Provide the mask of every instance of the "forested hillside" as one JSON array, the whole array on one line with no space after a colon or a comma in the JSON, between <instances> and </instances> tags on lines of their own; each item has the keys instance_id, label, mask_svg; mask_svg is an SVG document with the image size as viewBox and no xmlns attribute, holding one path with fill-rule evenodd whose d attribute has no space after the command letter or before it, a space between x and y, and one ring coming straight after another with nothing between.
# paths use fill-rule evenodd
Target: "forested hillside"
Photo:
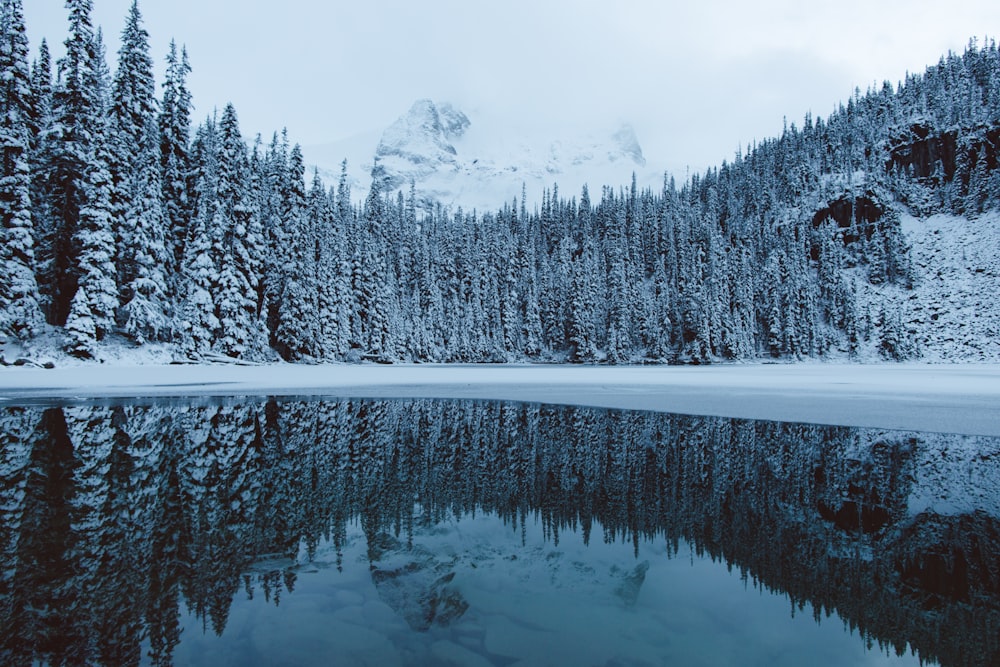
<instances>
[{"instance_id":1,"label":"forested hillside","mask_svg":"<svg viewBox=\"0 0 1000 667\"><path fill-rule=\"evenodd\" d=\"M626 185L565 194L555 184L540 202L499 202L492 212L419 208L412 191L383 192L379 173L364 204L353 203L346 178L332 188L306 172L301 151L282 131L269 140L245 141L232 104L194 126L186 77L191 70L184 50L171 46L160 98L138 5L126 17L116 73L108 70L101 32L90 23L91 0L70 0L66 55L53 65L44 41L33 58L25 34L21 0L2 0L0 146L2 150L0 328L5 336L29 344L43 334L63 336L66 352L96 358L109 342L170 343L179 357L308 360L706 362L729 359L826 357L909 358L921 355L920 337L904 306L918 277L900 216L947 213L973 220L1000 204L1000 58L996 45L971 42L964 54L949 54L925 72L854 96L827 118L809 116L719 167L653 192Z\"/></svg>"}]
</instances>

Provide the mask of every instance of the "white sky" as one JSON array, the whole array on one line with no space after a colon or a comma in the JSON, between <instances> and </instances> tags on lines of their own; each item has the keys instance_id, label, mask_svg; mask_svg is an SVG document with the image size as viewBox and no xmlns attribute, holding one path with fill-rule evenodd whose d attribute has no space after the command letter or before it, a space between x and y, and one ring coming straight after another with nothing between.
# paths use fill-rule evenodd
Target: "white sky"
<instances>
[{"instance_id":1,"label":"white sky","mask_svg":"<svg viewBox=\"0 0 1000 667\"><path fill-rule=\"evenodd\" d=\"M685 167L697 172L731 158L740 146L781 133L783 116L799 125L806 112L825 117L855 89L902 79L907 71L921 72L950 49L961 53L971 37L1000 37L1000 3L993 0L875 0L730 2L707 0L678 4L651 0L620 0L614 3L579 0L477 2L470 0L361 0L352 3L297 0L139 0L151 42L158 82L163 79L163 59L171 38L187 45L193 69L189 82L196 107L195 122L232 100L247 138L287 127L292 141L307 145L327 143L387 126L421 96L451 102L468 111L486 110L543 126L598 128L625 120L633 123L647 160L683 178ZM68 25L63 0L24 0L33 57L43 36L60 56ZM130 0L94 0L94 24L103 27L112 68Z\"/></svg>"}]
</instances>

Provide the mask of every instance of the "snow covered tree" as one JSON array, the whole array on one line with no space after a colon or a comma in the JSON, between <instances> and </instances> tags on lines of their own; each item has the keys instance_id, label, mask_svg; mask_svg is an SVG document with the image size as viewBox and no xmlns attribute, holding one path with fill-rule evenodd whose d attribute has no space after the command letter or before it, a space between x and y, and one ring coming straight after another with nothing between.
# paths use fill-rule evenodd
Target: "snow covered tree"
<instances>
[{"instance_id":1,"label":"snow covered tree","mask_svg":"<svg viewBox=\"0 0 1000 667\"><path fill-rule=\"evenodd\" d=\"M569 326L570 360L578 362L592 362L598 360L600 343L598 331L602 318L597 315L600 311L600 286L599 280L601 269L597 262L596 251L592 240L588 239L584 241L584 248L578 259L568 269L572 271L572 286L570 292Z\"/></svg>"},{"instance_id":2,"label":"snow covered tree","mask_svg":"<svg viewBox=\"0 0 1000 667\"><path fill-rule=\"evenodd\" d=\"M155 83L152 72L152 60L149 54L148 34L143 27L137 0L133 0L121 37L121 47L118 54L118 69L114 78L109 109L112 147L109 167L113 181L113 213L119 226L117 242L121 245L128 245L131 234L130 221L126 221L126 212L132 204L135 187L131 181L135 170L132 161L139 156L146 143L145 136L149 124L155 117ZM127 259L121 263L122 283L127 283L134 272ZM139 158L139 167L145 161Z\"/></svg>"},{"instance_id":3,"label":"snow covered tree","mask_svg":"<svg viewBox=\"0 0 1000 667\"><path fill-rule=\"evenodd\" d=\"M390 273L391 268L386 260L387 247L383 227L386 215L379 175L374 173L371 189L365 203L363 223L354 259L352 289L357 303L352 326L352 346L358 349L360 354L381 361L391 360L394 355L394 343L391 330L392 316L393 279Z\"/></svg>"},{"instance_id":4,"label":"snow covered tree","mask_svg":"<svg viewBox=\"0 0 1000 667\"><path fill-rule=\"evenodd\" d=\"M246 146L242 138L235 109L231 103L225 107L219 126L219 148L216 192L217 204L209 232L218 271L217 280L213 294L220 327L215 346L220 353L235 358L261 358L266 348L266 332L259 307L258 288L263 269L263 256L265 245L260 217L248 188L249 165Z\"/></svg>"},{"instance_id":5,"label":"snow covered tree","mask_svg":"<svg viewBox=\"0 0 1000 667\"><path fill-rule=\"evenodd\" d=\"M288 172L285 181L288 187L286 206L281 221L286 233L287 252L283 285L278 294L277 324L274 336L276 349L286 361L316 356L317 344L316 338L319 325L317 321L316 248L315 228L311 225L306 206L303 159L300 147L296 144L289 155Z\"/></svg>"},{"instance_id":6,"label":"snow covered tree","mask_svg":"<svg viewBox=\"0 0 1000 667\"><path fill-rule=\"evenodd\" d=\"M78 263L80 250L76 236L82 208L87 205L88 189L84 181L92 173L103 122L104 104L97 42L91 22L91 0L68 0L70 32L65 42L66 54L58 63L58 82L52 94L52 120L43 139L47 144L46 161L39 166L44 180L34 210L49 213L50 218L34 221L39 230L37 257L40 264L39 285L48 322L58 325L65 325L79 281Z\"/></svg>"},{"instance_id":7,"label":"snow covered tree","mask_svg":"<svg viewBox=\"0 0 1000 667\"><path fill-rule=\"evenodd\" d=\"M209 119L198 129L194 145L198 172L195 193L195 214L185 242L182 268L183 274L180 315L181 347L189 356L197 358L209 352L219 332L219 325L214 298L218 269L210 230L215 221L218 204L216 195L218 172L218 135L215 120Z\"/></svg>"},{"instance_id":8,"label":"snow covered tree","mask_svg":"<svg viewBox=\"0 0 1000 667\"><path fill-rule=\"evenodd\" d=\"M111 111L113 142L112 146L113 214L117 227L119 283L121 287L121 325L124 332L139 342L169 338L171 329L166 270L172 266L166 243L166 226L162 208L161 155L156 113L155 87L146 31L142 27L138 4L134 0L123 32L118 71L114 84Z\"/></svg>"},{"instance_id":9,"label":"snow covered tree","mask_svg":"<svg viewBox=\"0 0 1000 667\"><path fill-rule=\"evenodd\" d=\"M125 243L130 253L128 271L124 272L119 315L123 332L138 342L157 340L170 340L173 336L173 304L168 289L169 283L164 271L170 266L170 258L166 245L164 218L161 206L159 173L155 127L149 123L143 145L138 154L133 180L134 196L125 214L128 233Z\"/></svg>"},{"instance_id":10,"label":"snow covered tree","mask_svg":"<svg viewBox=\"0 0 1000 667\"><path fill-rule=\"evenodd\" d=\"M98 115L92 120L89 128L92 144L80 183L83 193L83 204L79 210L73 236L73 246L78 249L76 272L77 289L71 301L66 323L67 331L70 335L69 348L72 353L84 357L92 356L95 345L114 329L118 297L116 275L112 201L113 183L108 164L112 162L110 135L111 129L101 110L107 83L107 74L99 32L94 43L94 58L87 86L96 93Z\"/></svg>"},{"instance_id":11,"label":"snow covered tree","mask_svg":"<svg viewBox=\"0 0 1000 667\"><path fill-rule=\"evenodd\" d=\"M287 270L290 239L286 238L286 231L282 216L286 208L288 167L288 155L287 132L275 133L268 148L262 155L261 138L257 137L252 152L251 167L254 172L253 177L258 185L257 200L263 227L266 247L262 288L266 302L265 319L271 346L275 344L274 335L278 325L278 308Z\"/></svg>"},{"instance_id":12,"label":"snow covered tree","mask_svg":"<svg viewBox=\"0 0 1000 667\"><path fill-rule=\"evenodd\" d=\"M886 359L901 360L906 358L907 343L898 310L883 307L879 313L879 351Z\"/></svg>"},{"instance_id":13,"label":"snow covered tree","mask_svg":"<svg viewBox=\"0 0 1000 667\"><path fill-rule=\"evenodd\" d=\"M172 273L176 275L181 269L193 206L192 177L189 157L191 96L186 86L186 77L191 71L185 48L178 56L176 44L172 39L167 57L167 69L158 121L159 131L162 196L162 207L165 218L167 246L172 256Z\"/></svg>"},{"instance_id":14,"label":"snow covered tree","mask_svg":"<svg viewBox=\"0 0 1000 667\"><path fill-rule=\"evenodd\" d=\"M335 211L335 202L332 194L327 193L317 171L314 176L307 200L306 214L315 233L316 270L317 346L319 355L327 359L342 359L347 352L350 339L350 277L346 270L347 263L345 231Z\"/></svg>"},{"instance_id":15,"label":"snow covered tree","mask_svg":"<svg viewBox=\"0 0 1000 667\"><path fill-rule=\"evenodd\" d=\"M624 363L628 361L633 345L631 326L635 311L634 295L628 274L634 270L629 259L628 245L626 203L622 198L615 199L612 194L606 194L605 200L602 204L605 234L604 251L607 263L606 301L608 308L607 339L607 351L608 360L613 363Z\"/></svg>"},{"instance_id":16,"label":"snow covered tree","mask_svg":"<svg viewBox=\"0 0 1000 667\"><path fill-rule=\"evenodd\" d=\"M43 321L34 269L34 230L32 221L30 158L33 111L31 81L28 65L28 48L21 0L4 0L0 6L0 115L0 244L0 335L13 335L25 340L37 332Z\"/></svg>"}]
</instances>

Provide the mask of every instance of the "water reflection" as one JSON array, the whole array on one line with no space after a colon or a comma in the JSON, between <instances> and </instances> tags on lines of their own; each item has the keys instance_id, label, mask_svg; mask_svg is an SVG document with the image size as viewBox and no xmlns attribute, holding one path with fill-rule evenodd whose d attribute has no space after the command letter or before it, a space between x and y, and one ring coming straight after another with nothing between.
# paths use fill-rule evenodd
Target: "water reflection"
<instances>
[{"instance_id":1,"label":"water reflection","mask_svg":"<svg viewBox=\"0 0 1000 667\"><path fill-rule=\"evenodd\" d=\"M406 401L276 401L218 405L23 407L5 409L0 428L0 664L172 664L187 642L221 635L232 660L241 643L227 631L233 611L254 597L274 606L319 599L309 614L355 613L360 650L375 651L365 632L394 637L429 637L422 649L401 649L391 656L397 663L511 664L517 657L503 647L538 642L539 625L484 610L488 599L520 600L516 587L555 586L584 609L616 604L636 628L651 622L659 596L644 590L672 555L691 573L701 571L687 560L724 561L755 586L787 595L793 611L821 619L836 612L857 643L948 665L1000 664L1000 440L504 403L410 400ZM307 626L321 634L324 620L299 626L295 664L310 652ZM314 574L327 564L342 579L320 596ZM455 536L482 533L475 554L455 551ZM663 655L655 642L636 664L658 664ZM264 637L277 630L258 625L251 631ZM382 605L364 604L365 590ZM498 534L513 546L496 547ZM367 656L375 663L390 653Z\"/></svg>"}]
</instances>

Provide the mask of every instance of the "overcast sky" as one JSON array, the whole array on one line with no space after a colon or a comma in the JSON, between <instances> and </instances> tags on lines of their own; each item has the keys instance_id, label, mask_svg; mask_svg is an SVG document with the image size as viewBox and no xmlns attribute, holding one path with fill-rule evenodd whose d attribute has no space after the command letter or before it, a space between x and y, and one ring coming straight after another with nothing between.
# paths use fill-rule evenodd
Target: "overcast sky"
<instances>
[{"instance_id":1,"label":"overcast sky","mask_svg":"<svg viewBox=\"0 0 1000 667\"><path fill-rule=\"evenodd\" d=\"M1000 1L878 0L727 2L714 0L674 3L656 1L528 0L481 2L470 0L368 0L325 2L301 0L139 0L161 82L170 38L187 45L193 70L189 80L196 107L195 121L233 101L247 137L287 127L292 140L305 145L326 143L387 126L421 96L451 102L474 113L481 109L542 126L595 128L626 120L634 125L647 160L682 177L687 166L697 172L731 158L740 146L780 133L784 116L798 125L806 112L825 117L856 88L902 79L907 71L921 72L950 49L961 53L971 37L1000 37ZM24 0L33 57L43 36L58 57L68 28L63 0ZM94 0L94 24L103 27L113 68L130 0Z\"/></svg>"}]
</instances>

